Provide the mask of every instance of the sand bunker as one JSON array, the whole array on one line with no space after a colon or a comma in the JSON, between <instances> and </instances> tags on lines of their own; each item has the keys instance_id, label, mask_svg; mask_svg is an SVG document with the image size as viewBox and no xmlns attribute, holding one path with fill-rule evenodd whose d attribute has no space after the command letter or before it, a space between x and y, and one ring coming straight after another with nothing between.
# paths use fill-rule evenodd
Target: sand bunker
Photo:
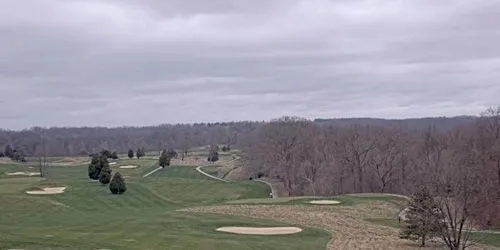
<instances>
[{"instance_id":1,"label":"sand bunker","mask_svg":"<svg viewBox=\"0 0 500 250\"><path fill-rule=\"evenodd\" d=\"M6 173L6 175L13 176L38 176L41 174L37 172L12 172L10 173Z\"/></svg>"},{"instance_id":2,"label":"sand bunker","mask_svg":"<svg viewBox=\"0 0 500 250\"><path fill-rule=\"evenodd\" d=\"M254 235L276 235L293 234L301 232L302 230L301 228L293 227L220 227L222 228L217 228L216 231L231 233L239 234Z\"/></svg>"},{"instance_id":3,"label":"sand bunker","mask_svg":"<svg viewBox=\"0 0 500 250\"><path fill-rule=\"evenodd\" d=\"M123 169L132 169L137 168L137 166L129 165L125 166L121 166L118 168Z\"/></svg>"},{"instance_id":4,"label":"sand bunker","mask_svg":"<svg viewBox=\"0 0 500 250\"><path fill-rule=\"evenodd\" d=\"M339 204L342 202L335 200L313 200L309 202L310 204L327 205L332 205Z\"/></svg>"},{"instance_id":5,"label":"sand bunker","mask_svg":"<svg viewBox=\"0 0 500 250\"><path fill-rule=\"evenodd\" d=\"M116 162L110 162L109 165L116 165L118 163Z\"/></svg>"},{"instance_id":6,"label":"sand bunker","mask_svg":"<svg viewBox=\"0 0 500 250\"><path fill-rule=\"evenodd\" d=\"M59 194L64 192L66 188L67 187L48 187L46 188L41 188L41 190L26 191L27 194L39 195L52 194Z\"/></svg>"}]
</instances>

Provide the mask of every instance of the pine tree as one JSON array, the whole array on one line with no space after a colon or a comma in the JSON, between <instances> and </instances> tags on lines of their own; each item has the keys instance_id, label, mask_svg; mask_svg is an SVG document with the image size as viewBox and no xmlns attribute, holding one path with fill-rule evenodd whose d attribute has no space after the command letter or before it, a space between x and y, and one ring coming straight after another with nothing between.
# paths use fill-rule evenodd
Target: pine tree
<instances>
[{"instance_id":1,"label":"pine tree","mask_svg":"<svg viewBox=\"0 0 500 250\"><path fill-rule=\"evenodd\" d=\"M116 172L113 177L109 185L109 188L112 194L122 194L127 190L125 180L124 180L119 172Z\"/></svg>"},{"instance_id":2,"label":"pine tree","mask_svg":"<svg viewBox=\"0 0 500 250\"><path fill-rule=\"evenodd\" d=\"M140 158L141 157L145 156L145 149L143 148L138 148L136 154L136 156L139 160Z\"/></svg>"},{"instance_id":3,"label":"pine tree","mask_svg":"<svg viewBox=\"0 0 500 250\"><path fill-rule=\"evenodd\" d=\"M110 183L111 178L111 174L112 170L108 167L110 166L105 166L100 172L99 177L99 181L100 183L105 185Z\"/></svg>"},{"instance_id":4,"label":"pine tree","mask_svg":"<svg viewBox=\"0 0 500 250\"><path fill-rule=\"evenodd\" d=\"M119 158L117 152L115 151L111 153L109 157L110 158L114 160L117 160Z\"/></svg>"},{"instance_id":5,"label":"pine tree","mask_svg":"<svg viewBox=\"0 0 500 250\"><path fill-rule=\"evenodd\" d=\"M88 171L88 175L90 179L95 180L99 180L100 176L101 170L105 168L109 168L109 163L106 156L102 154L95 154L92 157L90 165L89 163Z\"/></svg>"},{"instance_id":6,"label":"pine tree","mask_svg":"<svg viewBox=\"0 0 500 250\"><path fill-rule=\"evenodd\" d=\"M176 151L175 150L170 148L170 150L169 148L166 152L167 156L171 159L172 158L177 158L178 155Z\"/></svg>"},{"instance_id":7,"label":"pine tree","mask_svg":"<svg viewBox=\"0 0 500 250\"><path fill-rule=\"evenodd\" d=\"M431 194L426 187L422 187L413 195L406 210L406 226L401 230L400 238L415 241L420 241L421 246L425 246L426 239L431 238L437 235L440 227L439 224L442 221L437 211L438 207Z\"/></svg>"},{"instance_id":8,"label":"pine tree","mask_svg":"<svg viewBox=\"0 0 500 250\"><path fill-rule=\"evenodd\" d=\"M218 150L219 152L219 147L216 145L212 145L209 150L209 154L207 160L210 162L215 162L219 160L219 155Z\"/></svg>"},{"instance_id":9,"label":"pine tree","mask_svg":"<svg viewBox=\"0 0 500 250\"><path fill-rule=\"evenodd\" d=\"M159 165L164 168L165 166L169 166L170 165L170 161L171 157L169 155L167 151L163 151L159 159Z\"/></svg>"},{"instance_id":10,"label":"pine tree","mask_svg":"<svg viewBox=\"0 0 500 250\"><path fill-rule=\"evenodd\" d=\"M129 149L128 154L128 156L130 159L134 157L134 151L131 149Z\"/></svg>"}]
</instances>

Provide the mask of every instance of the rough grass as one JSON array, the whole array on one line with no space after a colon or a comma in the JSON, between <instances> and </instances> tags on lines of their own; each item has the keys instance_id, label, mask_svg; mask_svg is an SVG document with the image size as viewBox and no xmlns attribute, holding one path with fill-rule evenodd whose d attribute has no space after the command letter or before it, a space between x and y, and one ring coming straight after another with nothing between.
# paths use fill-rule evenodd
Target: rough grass
<instances>
[{"instance_id":1,"label":"rough grass","mask_svg":"<svg viewBox=\"0 0 500 250\"><path fill-rule=\"evenodd\" d=\"M343 195L338 195L340 196L326 197L303 196L295 197L289 197L269 198L249 199L245 199L230 201L226 202L229 204L304 204L315 205L308 202L315 200L334 200L342 202L334 206L350 206L376 201L383 201L391 204L398 208L402 208L407 204L407 200L405 198L394 196L381 195L365 196L357 197L359 196Z\"/></svg>"},{"instance_id":2,"label":"rough grass","mask_svg":"<svg viewBox=\"0 0 500 250\"><path fill-rule=\"evenodd\" d=\"M132 160L124 159L120 162L127 165L137 164L139 168L119 171L131 177L127 181L128 192L120 196L111 195L107 187L88 180L86 167L49 166L45 179L34 177L0 179L0 249L223 249L275 249L323 249L329 239L329 235L322 230L307 228L299 234L278 236L258 236L238 235L216 232L216 228L224 226L292 226L289 224L266 220L258 220L236 216L195 214L175 211L178 209L205 204L214 204L236 198L252 198L263 197L270 192L265 184L251 182L231 183L223 183L212 180L198 173L191 167L173 167L161 170L147 178L142 178L142 172L155 165L153 160ZM69 187L65 193L48 197L26 195L24 191L36 187L44 187L53 185ZM0 165L0 173L12 167Z\"/></svg>"},{"instance_id":3,"label":"rough grass","mask_svg":"<svg viewBox=\"0 0 500 250\"><path fill-rule=\"evenodd\" d=\"M478 243L496 247L500 247L500 233L473 232L471 232L470 239L470 240ZM365 220L372 223L376 224L390 227L400 229L406 224L402 223L399 223L397 219L389 218L366 218Z\"/></svg>"},{"instance_id":4,"label":"rough grass","mask_svg":"<svg viewBox=\"0 0 500 250\"><path fill-rule=\"evenodd\" d=\"M277 199L250 199L244 200L248 204L239 204L183 209L182 211L216 214L242 215L255 218L277 220L283 222L306 226L322 228L331 232L333 240L329 244L328 249L415 249L419 248L418 244L399 239L399 229L393 224L398 222L394 219L399 211L399 205L403 198L399 197L376 196L364 197L342 196L335 199L344 199L350 205L321 206L307 205L303 202L308 199L281 198ZM482 237L481 243L496 246L497 242L496 235L488 235L491 237ZM438 242L429 244L430 249L442 249L442 245ZM483 245L476 245L470 249L488 249ZM274 205L262 204L266 202L276 200ZM472 239L478 240L480 235L474 233Z\"/></svg>"}]
</instances>

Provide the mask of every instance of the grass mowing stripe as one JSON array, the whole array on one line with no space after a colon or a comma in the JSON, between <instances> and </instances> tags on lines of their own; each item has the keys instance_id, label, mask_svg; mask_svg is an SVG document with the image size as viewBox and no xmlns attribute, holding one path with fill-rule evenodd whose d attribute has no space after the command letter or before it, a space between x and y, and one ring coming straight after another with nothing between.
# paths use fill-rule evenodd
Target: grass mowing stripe
<instances>
[{"instance_id":1,"label":"grass mowing stripe","mask_svg":"<svg viewBox=\"0 0 500 250\"><path fill-rule=\"evenodd\" d=\"M137 169L121 170L117 168L112 169L130 177L126 180L128 189L125 194L117 196L111 195L108 187L87 181L87 166L75 167L56 166L50 168L48 179L39 183L68 186L67 192L58 195L42 197L30 196L23 193L24 189L33 185L38 185L38 181L30 181L9 179L2 188L2 180L0 177L0 249L128 249L219 249L223 250L264 249L294 249L322 249L329 238L329 234L305 233L298 237L252 237L219 233L214 230L219 225L257 224L275 225L275 222L257 222L253 219L222 216L188 215L176 212L177 208L217 203L239 197L263 197L265 189L252 183L234 182L229 184L213 181L197 172L194 167L172 167L158 172L147 178L142 178L141 172L156 164L157 160L142 159L138 160L120 159L119 165L139 165ZM71 207L70 209L50 201L56 201Z\"/></svg>"}]
</instances>

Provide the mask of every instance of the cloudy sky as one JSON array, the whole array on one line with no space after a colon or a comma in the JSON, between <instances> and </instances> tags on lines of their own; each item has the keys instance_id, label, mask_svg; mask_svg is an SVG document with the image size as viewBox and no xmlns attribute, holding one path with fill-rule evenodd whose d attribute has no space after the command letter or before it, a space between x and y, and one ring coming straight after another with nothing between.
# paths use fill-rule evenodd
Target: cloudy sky
<instances>
[{"instance_id":1,"label":"cloudy sky","mask_svg":"<svg viewBox=\"0 0 500 250\"><path fill-rule=\"evenodd\" d=\"M500 105L500 1L490 0L254 0L1 0L0 6L0 127L16 129L34 126L133 125L186 122L246 120L265 120L285 115L294 115L308 118L323 117L379 117L402 118L407 117L476 114L488 107Z\"/></svg>"}]
</instances>

